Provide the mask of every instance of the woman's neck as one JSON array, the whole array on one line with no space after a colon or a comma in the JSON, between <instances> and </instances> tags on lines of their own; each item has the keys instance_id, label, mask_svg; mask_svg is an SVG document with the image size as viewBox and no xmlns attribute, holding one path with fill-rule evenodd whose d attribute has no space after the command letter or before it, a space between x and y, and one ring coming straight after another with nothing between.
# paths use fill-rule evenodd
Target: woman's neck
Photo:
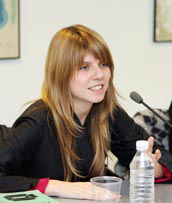
<instances>
[{"instance_id":1,"label":"woman's neck","mask_svg":"<svg viewBox=\"0 0 172 203\"><path fill-rule=\"evenodd\" d=\"M85 120L91 109L92 105L87 107L85 105L84 107L80 105L81 106L76 107L75 105L74 109L75 107L75 112L77 116L80 121L81 124L84 125Z\"/></svg>"}]
</instances>

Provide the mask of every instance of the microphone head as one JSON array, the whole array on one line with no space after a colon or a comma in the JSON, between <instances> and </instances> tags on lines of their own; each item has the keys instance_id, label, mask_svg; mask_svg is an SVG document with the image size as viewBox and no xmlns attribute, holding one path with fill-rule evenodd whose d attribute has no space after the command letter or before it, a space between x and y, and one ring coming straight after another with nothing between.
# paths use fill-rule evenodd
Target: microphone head
<instances>
[{"instance_id":1,"label":"microphone head","mask_svg":"<svg viewBox=\"0 0 172 203\"><path fill-rule=\"evenodd\" d=\"M136 92L134 91L130 93L130 98L134 101L139 104L143 102L143 98Z\"/></svg>"}]
</instances>

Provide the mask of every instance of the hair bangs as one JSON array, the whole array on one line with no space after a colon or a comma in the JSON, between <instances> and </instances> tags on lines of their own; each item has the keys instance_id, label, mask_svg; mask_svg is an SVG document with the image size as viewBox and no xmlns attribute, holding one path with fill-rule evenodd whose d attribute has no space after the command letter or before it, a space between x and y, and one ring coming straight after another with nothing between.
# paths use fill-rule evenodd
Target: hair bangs
<instances>
[{"instance_id":1,"label":"hair bangs","mask_svg":"<svg viewBox=\"0 0 172 203\"><path fill-rule=\"evenodd\" d=\"M76 42L72 42L73 46L70 59L72 68L75 71L78 67L82 65L84 61L84 57L88 54L92 54L96 59L100 60L100 62L105 63L108 65L111 70L111 72L113 72L114 66L113 62L112 57L108 48L105 43L101 43L95 39L91 38L90 40L88 37L86 37L81 39L78 41L77 39ZM70 45L71 47L71 44Z\"/></svg>"}]
</instances>

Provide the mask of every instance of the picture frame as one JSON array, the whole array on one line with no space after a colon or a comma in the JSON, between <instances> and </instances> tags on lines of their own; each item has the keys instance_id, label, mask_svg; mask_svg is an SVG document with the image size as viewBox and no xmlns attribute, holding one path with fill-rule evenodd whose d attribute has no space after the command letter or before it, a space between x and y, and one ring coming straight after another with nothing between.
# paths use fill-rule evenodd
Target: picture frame
<instances>
[{"instance_id":1,"label":"picture frame","mask_svg":"<svg viewBox=\"0 0 172 203\"><path fill-rule=\"evenodd\" d=\"M0 11L1 15L0 22L0 59L15 59L20 58L20 36L19 29L20 31L19 14L19 0L0 0Z\"/></svg>"},{"instance_id":2,"label":"picture frame","mask_svg":"<svg viewBox=\"0 0 172 203\"><path fill-rule=\"evenodd\" d=\"M157 42L167 42L172 41L172 0L154 0L154 41Z\"/></svg>"}]
</instances>

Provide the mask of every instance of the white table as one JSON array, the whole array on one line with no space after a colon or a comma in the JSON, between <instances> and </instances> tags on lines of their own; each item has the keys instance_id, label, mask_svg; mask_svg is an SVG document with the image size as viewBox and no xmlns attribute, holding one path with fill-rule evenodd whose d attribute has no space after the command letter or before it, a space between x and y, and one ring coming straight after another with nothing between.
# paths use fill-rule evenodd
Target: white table
<instances>
[{"instance_id":1,"label":"white table","mask_svg":"<svg viewBox=\"0 0 172 203\"><path fill-rule=\"evenodd\" d=\"M172 203L172 184L155 184L155 203ZM122 186L121 193L122 197L123 198L119 200L118 203L129 203L129 185L128 181L123 181ZM95 201L87 200L68 199L60 198L53 198L55 199L60 203L93 203L93 202L95 203Z\"/></svg>"}]
</instances>

